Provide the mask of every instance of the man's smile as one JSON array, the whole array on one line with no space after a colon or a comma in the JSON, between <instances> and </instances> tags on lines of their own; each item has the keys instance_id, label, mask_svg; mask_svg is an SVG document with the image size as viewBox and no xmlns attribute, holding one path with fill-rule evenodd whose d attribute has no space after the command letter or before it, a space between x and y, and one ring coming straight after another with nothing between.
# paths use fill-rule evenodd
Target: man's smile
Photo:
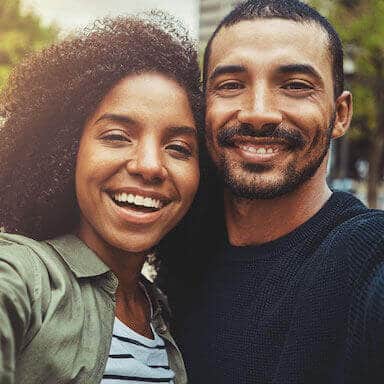
<instances>
[{"instance_id":1,"label":"man's smile","mask_svg":"<svg viewBox=\"0 0 384 384\"><path fill-rule=\"evenodd\" d=\"M266 129L256 130L248 124L240 124L242 125L221 129L217 135L217 141L220 147L229 147L238 146L238 144L244 142L251 143L251 146L258 146L261 144L265 144L266 149L274 145L283 146L290 149L304 148L305 144L305 140L301 132L296 129L289 129L285 127L279 126L270 127Z\"/></svg>"},{"instance_id":2,"label":"man's smile","mask_svg":"<svg viewBox=\"0 0 384 384\"><path fill-rule=\"evenodd\" d=\"M253 163L266 162L272 161L280 155L284 154L285 156L293 150L292 145L285 140L271 137L271 138L241 137L236 137L229 141L226 147L231 151L233 151L245 161Z\"/></svg>"}]
</instances>

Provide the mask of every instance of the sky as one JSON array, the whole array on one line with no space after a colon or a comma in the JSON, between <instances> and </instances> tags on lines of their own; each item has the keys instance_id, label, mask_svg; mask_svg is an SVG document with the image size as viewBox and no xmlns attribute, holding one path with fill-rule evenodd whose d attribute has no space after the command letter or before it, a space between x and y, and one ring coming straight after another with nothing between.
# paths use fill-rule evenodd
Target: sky
<instances>
[{"instance_id":1,"label":"sky","mask_svg":"<svg viewBox=\"0 0 384 384\"><path fill-rule=\"evenodd\" d=\"M37 14L41 16L44 23L49 23L54 22L66 32L88 24L97 18L108 15L115 15L139 12L146 9L153 8L164 9L180 18L190 30L193 37L197 38L198 32L198 14L199 0L22 0L24 7L33 9Z\"/></svg>"}]
</instances>

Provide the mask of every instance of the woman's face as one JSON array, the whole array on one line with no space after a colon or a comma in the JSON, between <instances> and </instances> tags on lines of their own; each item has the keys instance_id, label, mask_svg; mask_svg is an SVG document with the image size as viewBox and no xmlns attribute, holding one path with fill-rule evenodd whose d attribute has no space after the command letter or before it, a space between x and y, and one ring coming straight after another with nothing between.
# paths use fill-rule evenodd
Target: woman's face
<instances>
[{"instance_id":1,"label":"woman's face","mask_svg":"<svg viewBox=\"0 0 384 384\"><path fill-rule=\"evenodd\" d=\"M171 230L185 214L190 206L198 186L199 176L197 131L187 95L185 91L178 83L162 74L154 73L136 74L130 75L123 79L107 93L95 112L88 120L84 128L77 157L76 172L76 194L81 213L79 233L80 238L94 250L111 247L130 252L143 252L157 244L167 232Z\"/></svg>"}]
</instances>

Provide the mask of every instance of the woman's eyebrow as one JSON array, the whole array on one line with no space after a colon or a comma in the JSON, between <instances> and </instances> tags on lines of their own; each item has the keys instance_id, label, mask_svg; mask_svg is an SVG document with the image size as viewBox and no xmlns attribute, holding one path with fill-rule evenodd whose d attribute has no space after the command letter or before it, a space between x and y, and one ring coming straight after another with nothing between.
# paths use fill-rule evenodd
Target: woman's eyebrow
<instances>
[{"instance_id":1,"label":"woman's eyebrow","mask_svg":"<svg viewBox=\"0 0 384 384\"><path fill-rule=\"evenodd\" d=\"M197 137L197 129L191 126L186 126L172 126L167 129L166 133L168 137L186 135L190 136ZM95 122L96 124L101 121L106 120L118 122L125 124L137 124L136 120L132 118L125 115L115 114L106 113L99 117Z\"/></svg>"},{"instance_id":2,"label":"woman's eyebrow","mask_svg":"<svg viewBox=\"0 0 384 384\"><path fill-rule=\"evenodd\" d=\"M104 114L96 120L94 124L96 124L101 121L104 120L108 120L118 122L125 124L135 124L136 122L135 120L128 116L124 115L107 113L105 114Z\"/></svg>"}]
</instances>

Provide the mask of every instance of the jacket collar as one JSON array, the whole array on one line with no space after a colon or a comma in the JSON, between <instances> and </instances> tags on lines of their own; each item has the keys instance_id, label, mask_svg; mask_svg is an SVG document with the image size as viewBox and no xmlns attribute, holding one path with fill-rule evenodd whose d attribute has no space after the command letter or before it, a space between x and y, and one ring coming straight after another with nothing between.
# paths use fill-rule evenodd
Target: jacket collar
<instances>
[{"instance_id":1,"label":"jacket collar","mask_svg":"<svg viewBox=\"0 0 384 384\"><path fill-rule=\"evenodd\" d=\"M170 318L171 312L169 306L168 301L166 297L163 293L156 285L149 281L146 277L142 275L141 277L141 281L145 288L150 298L153 309L153 319L157 318L161 314L166 320Z\"/></svg>"},{"instance_id":2,"label":"jacket collar","mask_svg":"<svg viewBox=\"0 0 384 384\"><path fill-rule=\"evenodd\" d=\"M104 274L110 270L96 254L83 242L76 236L71 234L69 234L45 241L52 246L60 255L77 278L92 277Z\"/></svg>"},{"instance_id":3,"label":"jacket collar","mask_svg":"<svg viewBox=\"0 0 384 384\"><path fill-rule=\"evenodd\" d=\"M82 241L76 236L71 234L68 234L52 239L44 241L52 246L60 255L77 278L86 278L93 277L105 274L109 271L108 275L113 275L108 266ZM169 312L167 300L160 290L156 287L141 274L141 281L145 287L153 305L154 317L158 316L164 308ZM117 280L114 276L112 290L115 291L117 284Z\"/></svg>"}]
</instances>

